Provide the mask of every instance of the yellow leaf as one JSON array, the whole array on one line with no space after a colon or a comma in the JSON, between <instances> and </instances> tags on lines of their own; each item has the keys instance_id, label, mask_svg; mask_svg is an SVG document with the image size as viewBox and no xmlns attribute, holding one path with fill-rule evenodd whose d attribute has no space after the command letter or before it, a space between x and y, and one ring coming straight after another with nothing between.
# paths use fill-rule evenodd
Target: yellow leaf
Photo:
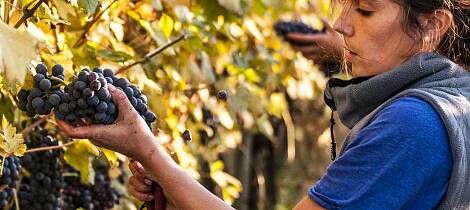
<instances>
[{"instance_id":1,"label":"yellow leaf","mask_svg":"<svg viewBox=\"0 0 470 210\"><path fill-rule=\"evenodd\" d=\"M118 166L118 161L117 154L113 151L103 148L101 148L101 149L103 153L107 159L111 167L113 168Z\"/></svg>"},{"instance_id":2,"label":"yellow leaf","mask_svg":"<svg viewBox=\"0 0 470 210\"><path fill-rule=\"evenodd\" d=\"M163 14L159 21L159 25L161 29L167 38L169 38L173 30L173 23L174 23L173 19L164 13Z\"/></svg>"},{"instance_id":3,"label":"yellow leaf","mask_svg":"<svg viewBox=\"0 0 470 210\"><path fill-rule=\"evenodd\" d=\"M73 167L80 171L81 178L84 183L93 183L94 179L94 172L92 168L91 161L93 157L95 151L95 147L93 145L90 141L85 139L76 140L76 142L67 148L64 155L64 159Z\"/></svg>"},{"instance_id":4,"label":"yellow leaf","mask_svg":"<svg viewBox=\"0 0 470 210\"><path fill-rule=\"evenodd\" d=\"M282 117L282 112L287 109L287 103L283 94L281 93L272 93L270 97L270 101L268 107L267 107L269 112L275 115L280 118Z\"/></svg>"},{"instance_id":5,"label":"yellow leaf","mask_svg":"<svg viewBox=\"0 0 470 210\"><path fill-rule=\"evenodd\" d=\"M0 143L0 147L3 151L5 153L4 156L8 156L12 154L16 156L23 156L26 150L26 146L24 143L23 135L21 133L19 134L16 133L16 128L10 124L9 123L4 115L3 114L2 121L2 126L3 134L1 134L2 139L1 139Z\"/></svg>"},{"instance_id":6,"label":"yellow leaf","mask_svg":"<svg viewBox=\"0 0 470 210\"><path fill-rule=\"evenodd\" d=\"M0 72L3 76L3 77L10 86L16 85L15 83L23 84L28 67L30 63L33 59L37 58L37 40L33 36L26 32L21 32L9 27L0 20ZM21 43L21 45L14 44L16 43Z\"/></svg>"}]
</instances>

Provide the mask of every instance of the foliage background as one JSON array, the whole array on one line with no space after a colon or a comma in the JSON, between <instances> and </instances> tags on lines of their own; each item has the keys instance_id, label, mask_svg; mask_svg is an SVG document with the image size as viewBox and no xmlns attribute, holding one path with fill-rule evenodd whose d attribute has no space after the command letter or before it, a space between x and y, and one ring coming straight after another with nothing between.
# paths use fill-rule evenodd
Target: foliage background
<instances>
[{"instance_id":1,"label":"foliage background","mask_svg":"<svg viewBox=\"0 0 470 210\"><path fill-rule=\"evenodd\" d=\"M59 63L65 66L66 81L72 80L74 74L84 67L102 66L117 70L143 58L149 58L143 63L132 67L123 73L133 83L138 85L148 97L151 109L159 116L153 127L161 130L158 139L188 173L213 192L238 209L291 209L306 193L306 189L315 183L329 163L329 111L323 103L323 89L326 79L318 67L295 52L273 32L272 25L278 20L301 20L315 27L322 27L318 17L328 17L329 9L328 0L104 0L1 0L0 7L2 21L0 25L0 59L1 83L0 114L5 114L10 122L18 123L27 117L17 109L15 96L20 87L32 86L30 81L23 81L37 63L42 62L49 66ZM99 152L85 139L66 148L66 160L81 171L83 181L92 180L93 172L90 163ZM169 48L160 54L151 58L145 55L182 35L188 38ZM135 209L135 201L129 196L123 199L118 209ZM125 161L124 157L106 150L105 155L112 164ZM193 141L185 144L180 135L186 128L193 132ZM229 96L226 102L218 100L215 96L218 90L227 90ZM25 22L20 19L29 14L33 15ZM338 130L340 140L344 127ZM49 119L51 130L54 126L53 120ZM116 186L125 193L125 186Z\"/></svg>"}]
</instances>

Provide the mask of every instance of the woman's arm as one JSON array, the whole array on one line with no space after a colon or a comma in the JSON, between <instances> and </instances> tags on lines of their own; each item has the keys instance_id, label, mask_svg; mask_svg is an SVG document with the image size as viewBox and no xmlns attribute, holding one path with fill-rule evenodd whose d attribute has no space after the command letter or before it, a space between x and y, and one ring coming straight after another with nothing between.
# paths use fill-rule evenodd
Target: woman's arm
<instances>
[{"instance_id":1,"label":"woman's arm","mask_svg":"<svg viewBox=\"0 0 470 210\"><path fill-rule=\"evenodd\" d=\"M314 201L308 197L304 197L293 209L294 210L326 210L320 206Z\"/></svg>"},{"instance_id":2,"label":"woman's arm","mask_svg":"<svg viewBox=\"0 0 470 210\"><path fill-rule=\"evenodd\" d=\"M119 118L111 125L94 125L74 127L62 121L57 120L59 128L68 136L74 138L89 139L98 146L107 148L127 156L142 163L148 172L148 175L161 186L168 200L179 209L199 209L203 210L212 209L234 209L208 191L200 184L185 173L171 158L161 147L147 125L130 103L124 93L110 84L108 88L112 96L113 100L119 110Z\"/></svg>"},{"instance_id":3,"label":"woman's arm","mask_svg":"<svg viewBox=\"0 0 470 210\"><path fill-rule=\"evenodd\" d=\"M167 199L178 209L192 209L196 210L199 209L204 210L211 209L215 210L230 209L234 209L214 195L192 178L183 171L151 136L148 141L152 143L148 145L143 145L142 149L144 156L137 160L143 165L151 179L157 182L162 188Z\"/></svg>"}]
</instances>

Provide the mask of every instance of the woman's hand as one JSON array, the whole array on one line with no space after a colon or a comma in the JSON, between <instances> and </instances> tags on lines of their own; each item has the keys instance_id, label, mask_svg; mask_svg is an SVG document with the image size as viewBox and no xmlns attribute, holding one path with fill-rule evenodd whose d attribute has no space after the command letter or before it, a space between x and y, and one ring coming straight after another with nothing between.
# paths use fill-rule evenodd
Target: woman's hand
<instances>
[{"instance_id":1,"label":"woman's hand","mask_svg":"<svg viewBox=\"0 0 470 210\"><path fill-rule=\"evenodd\" d=\"M113 124L109 125L92 125L75 127L63 121L57 120L58 125L67 136L73 138L86 138L91 140L95 145L109 149L138 160L145 158L144 155L147 155L145 149L149 149L153 145L157 145L153 140L153 135L146 123L130 103L124 92L109 84L108 89L112 96L112 98L119 111L119 116Z\"/></svg>"},{"instance_id":2,"label":"woman's hand","mask_svg":"<svg viewBox=\"0 0 470 210\"><path fill-rule=\"evenodd\" d=\"M303 56L313 61L318 64L331 63L339 63L343 54L343 42L341 37L331 26L326 20L322 19L323 24L326 29L325 33L310 34L298 33L288 33L286 38L291 44L293 48L297 51L301 52Z\"/></svg>"},{"instance_id":3,"label":"woman's hand","mask_svg":"<svg viewBox=\"0 0 470 210\"><path fill-rule=\"evenodd\" d=\"M129 164L129 168L133 175L129 179L129 193L136 198L142 201L149 202L153 200L154 198L153 192L151 190L152 182L149 177L148 174L140 163L136 161L131 161Z\"/></svg>"},{"instance_id":4,"label":"woman's hand","mask_svg":"<svg viewBox=\"0 0 470 210\"><path fill-rule=\"evenodd\" d=\"M150 179L150 175L143 167L139 162L135 161L131 161L129 164L129 168L134 176L130 176L129 183L129 193L136 198L142 201L146 202L150 202L154 200L154 195L152 191L151 192L152 182ZM174 210L178 208L174 205L166 198L166 210Z\"/></svg>"}]
</instances>

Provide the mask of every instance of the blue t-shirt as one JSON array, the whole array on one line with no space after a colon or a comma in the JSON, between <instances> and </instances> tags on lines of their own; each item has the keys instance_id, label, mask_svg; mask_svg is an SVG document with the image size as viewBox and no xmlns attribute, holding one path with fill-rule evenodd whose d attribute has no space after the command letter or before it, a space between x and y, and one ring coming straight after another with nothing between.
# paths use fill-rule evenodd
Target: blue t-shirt
<instances>
[{"instance_id":1,"label":"blue t-shirt","mask_svg":"<svg viewBox=\"0 0 470 210\"><path fill-rule=\"evenodd\" d=\"M417 97L407 96L398 99L379 112L367 127L363 128L347 147L345 153L330 165L323 177L312 187L308 191L308 196L321 206L327 209L378 209L382 210L391 209L411 209L415 210L435 208L447 190L452 166L452 159L446 129L439 115L430 104Z\"/></svg>"}]
</instances>

